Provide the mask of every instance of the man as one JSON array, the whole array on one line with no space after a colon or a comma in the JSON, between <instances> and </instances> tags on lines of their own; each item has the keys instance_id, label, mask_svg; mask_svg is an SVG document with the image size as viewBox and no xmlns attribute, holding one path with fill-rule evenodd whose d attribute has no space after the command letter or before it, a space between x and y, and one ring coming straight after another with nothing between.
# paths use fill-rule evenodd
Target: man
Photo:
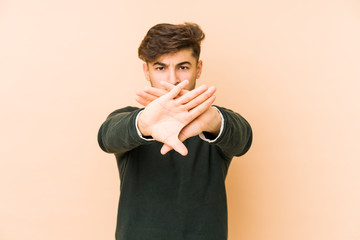
<instances>
[{"instance_id":1,"label":"man","mask_svg":"<svg viewBox=\"0 0 360 240\"><path fill-rule=\"evenodd\" d=\"M204 38L204 34L198 25L189 23L176 25L168 24L158 24L150 29L139 47L139 56L144 62L143 68L146 79L150 82L151 86L137 92L137 101L146 108L128 107L114 111L101 126L98 136L99 145L104 151L115 154L121 179L116 234L116 240L227 240L227 208L225 182L227 171L232 158L246 153L250 147L252 139L252 131L247 121L238 114L230 110L212 105L215 100L215 88L203 85L196 88L196 80L200 77L203 63L199 59L201 42Z\"/></svg>"}]
</instances>

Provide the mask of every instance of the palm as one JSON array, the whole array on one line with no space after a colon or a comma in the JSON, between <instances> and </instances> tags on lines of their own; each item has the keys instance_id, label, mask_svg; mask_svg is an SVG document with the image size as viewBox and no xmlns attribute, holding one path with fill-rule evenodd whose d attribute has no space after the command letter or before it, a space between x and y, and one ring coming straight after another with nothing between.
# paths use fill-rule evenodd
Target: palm
<instances>
[{"instance_id":1,"label":"palm","mask_svg":"<svg viewBox=\"0 0 360 240\"><path fill-rule=\"evenodd\" d=\"M143 112L143 117L147 117L150 119L149 126L149 131L152 137L156 140L167 144L171 146L176 146L178 151L186 156L186 151L178 139L179 134L182 128L191 120L191 116L189 112L181 105L174 103L174 101L166 101L166 99L159 98L148 105L146 111Z\"/></svg>"},{"instance_id":2,"label":"palm","mask_svg":"<svg viewBox=\"0 0 360 240\"><path fill-rule=\"evenodd\" d=\"M178 137L181 142L182 142L191 137L198 135L204 131L205 127L203 126L204 124L204 122L208 122L210 117L211 117L210 111L210 107L209 109L192 121L181 130ZM172 149L169 145L164 145L162 148L162 153L166 153Z\"/></svg>"},{"instance_id":3,"label":"palm","mask_svg":"<svg viewBox=\"0 0 360 240\"><path fill-rule=\"evenodd\" d=\"M208 110L203 113L203 114L199 116L183 128L180 133L179 136L180 141L183 141L189 138L197 135L203 132L204 126L203 128L204 119L206 119L207 113L210 110Z\"/></svg>"},{"instance_id":4,"label":"palm","mask_svg":"<svg viewBox=\"0 0 360 240\"><path fill-rule=\"evenodd\" d=\"M148 103L145 109L140 116L142 133L146 135L150 135L155 139L163 143L183 155L187 155L187 150L184 144L180 140L184 137L179 133L184 134L182 130L187 128L184 126L197 126L197 121L189 125L193 120L201 115L207 110L214 100L213 91L205 91L208 87L203 86L186 93L179 98L178 95L186 84L186 82L180 84L172 89L171 91ZM189 133L184 132L186 136L192 132L191 127ZM167 152L166 149L162 149L162 153Z\"/></svg>"}]
</instances>

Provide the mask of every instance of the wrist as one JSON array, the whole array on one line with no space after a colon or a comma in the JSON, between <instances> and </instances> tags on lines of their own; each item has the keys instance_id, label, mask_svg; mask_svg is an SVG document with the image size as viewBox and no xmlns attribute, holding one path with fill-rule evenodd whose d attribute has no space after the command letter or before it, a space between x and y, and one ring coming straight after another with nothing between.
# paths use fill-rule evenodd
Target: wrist
<instances>
[{"instance_id":1,"label":"wrist","mask_svg":"<svg viewBox=\"0 0 360 240\"><path fill-rule=\"evenodd\" d=\"M143 112L140 112L137 120L137 127L140 132L142 136L147 137L145 136L150 136L152 135L148 132L148 128L145 121L144 122L144 117Z\"/></svg>"},{"instance_id":2,"label":"wrist","mask_svg":"<svg viewBox=\"0 0 360 240\"><path fill-rule=\"evenodd\" d=\"M210 121L206 130L206 132L208 132L215 136L217 136L220 132L222 121L222 119L219 112L215 107L211 106L209 109L210 112L211 110L211 121Z\"/></svg>"}]
</instances>

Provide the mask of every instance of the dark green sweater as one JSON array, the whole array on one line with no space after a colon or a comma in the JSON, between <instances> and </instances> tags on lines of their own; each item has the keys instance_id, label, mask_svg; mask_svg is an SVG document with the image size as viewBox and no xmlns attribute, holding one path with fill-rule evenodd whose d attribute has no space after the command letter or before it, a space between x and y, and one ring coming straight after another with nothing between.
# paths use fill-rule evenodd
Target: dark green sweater
<instances>
[{"instance_id":1,"label":"dark green sweater","mask_svg":"<svg viewBox=\"0 0 360 240\"><path fill-rule=\"evenodd\" d=\"M218 107L224 119L224 128L218 139L212 143L208 143L197 136L187 139L184 143L190 152L185 157L173 151L161 156L160 150L163 144L156 141L146 141L139 136L136 130L136 117L141 109L133 107L128 107L113 111L99 129L98 140L100 147L106 152L115 154L120 176L120 195L116 233L116 240L227 240L227 204L225 186L225 179L232 157L244 155L250 147L252 139L252 133L251 128L247 121L238 114L227 109ZM207 137L213 137L205 133Z\"/></svg>"}]
</instances>

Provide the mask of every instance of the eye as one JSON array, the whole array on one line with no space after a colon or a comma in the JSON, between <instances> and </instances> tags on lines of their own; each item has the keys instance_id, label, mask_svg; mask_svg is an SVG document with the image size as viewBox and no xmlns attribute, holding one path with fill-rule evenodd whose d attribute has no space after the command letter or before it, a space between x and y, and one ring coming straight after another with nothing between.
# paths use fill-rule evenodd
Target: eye
<instances>
[{"instance_id":1,"label":"eye","mask_svg":"<svg viewBox=\"0 0 360 240\"><path fill-rule=\"evenodd\" d=\"M155 69L160 71L165 69L163 68L165 67L156 67Z\"/></svg>"},{"instance_id":2,"label":"eye","mask_svg":"<svg viewBox=\"0 0 360 240\"><path fill-rule=\"evenodd\" d=\"M186 70L190 68L187 66L180 66L179 69L184 70Z\"/></svg>"}]
</instances>

